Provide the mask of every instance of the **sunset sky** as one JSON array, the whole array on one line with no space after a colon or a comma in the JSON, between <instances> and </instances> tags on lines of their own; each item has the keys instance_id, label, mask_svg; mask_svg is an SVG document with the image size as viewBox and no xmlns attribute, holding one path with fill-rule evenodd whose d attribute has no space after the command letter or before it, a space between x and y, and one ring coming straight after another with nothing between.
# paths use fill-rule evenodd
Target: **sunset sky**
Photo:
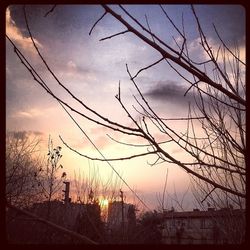
<instances>
[{"instance_id":1,"label":"sunset sky","mask_svg":"<svg viewBox=\"0 0 250 250\"><path fill-rule=\"evenodd\" d=\"M123 26L110 15L106 15L95 27L89 37L89 32L92 26L104 12L102 6L96 5L58 5L52 13L45 17L45 13L51 9L52 5L28 5L26 9L31 31L39 49L49 65L60 80L79 98L90 107L110 119L130 126L131 122L115 97L118 92L118 85L120 80L122 98L129 110L135 114L131 105L136 105L133 95L139 96L129 78L125 65L127 64L133 76L140 69L160 59L160 55L132 34L128 33L102 41L100 39L125 30ZM74 171L84 173L87 177L90 171L94 172L93 168L98 169L100 176L104 182L112 176L112 170L106 162L92 162L76 154L66 147L60 139L59 134L68 145L82 153L95 157L101 157L98 153L57 102L38 85L14 53L11 43L6 38L6 130L11 131L29 131L41 135L44 145L42 154L46 154L46 146L50 134L56 146L62 146L62 164L69 180L74 180ZM166 163L154 166L147 164L156 160L153 155L125 161L110 162L113 166L152 210L158 206L156 194L163 191L165 177L168 170L167 192L172 196L175 189L180 199L190 186L188 175L176 166ZM160 116L167 118L186 117L188 110L188 103L193 101L189 96L184 98L184 94L189 86L164 61L142 73L137 77L137 83L147 99ZM218 41L212 25L214 23L227 45L232 47L237 41L243 61L245 50L245 11L243 7L238 5L199 5L195 8L208 39L213 47L218 47ZM57 84L49 75L34 49L25 24L22 6L16 5L7 7L6 14L6 33L36 68L53 90L66 101L73 105L79 107ZM75 114L71 113L88 135L107 158L133 155L135 149L112 141L106 134L110 135L117 140L130 143L138 143L138 139L128 137L98 126ZM146 26L145 15L146 14L152 30L167 43L174 47L173 35L178 40L178 35L164 15L159 5L125 5L124 7ZM205 60L205 56L198 46L199 40L194 18L190 6L186 5L163 5L164 9L181 30L182 12L184 16L185 31L188 37L190 52L197 61ZM167 150L182 161L185 156L174 147ZM123 183L122 188L129 202L133 202L133 195ZM178 131L185 129L186 124L181 121L170 124ZM193 209L193 204L191 200L186 202L187 208ZM124 16L117 6L111 5L112 9L116 10ZM166 207L171 207L171 201L167 200ZM114 172L112 179L116 180Z\"/></svg>"}]
</instances>

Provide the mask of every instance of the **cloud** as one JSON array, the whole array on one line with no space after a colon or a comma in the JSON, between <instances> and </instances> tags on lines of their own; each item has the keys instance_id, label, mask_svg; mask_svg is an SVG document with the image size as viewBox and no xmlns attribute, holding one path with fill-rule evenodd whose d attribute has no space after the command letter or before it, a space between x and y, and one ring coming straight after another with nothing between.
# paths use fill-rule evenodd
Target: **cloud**
<instances>
[{"instance_id":1,"label":"cloud","mask_svg":"<svg viewBox=\"0 0 250 250\"><path fill-rule=\"evenodd\" d=\"M38 136L42 136L45 135L43 132L39 131L28 131L31 133Z\"/></svg>"},{"instance_id":2,"label":"cloud","mask_svg":"<svg viewBox=\"0 0 250 250\"><path fill-rule=\"evenodd\" d=\"M187 44L190 57L195 61L200 62L202 62L210 60L210 58L202 46L200 38L199 37L197 38L192 40L187 43L189 44ZM222 47L222 43L216 37L216 39L211 36L206 38L207 41L214 55L214 57L216 57L219 50L219 52L217 60L218 63L223 64L224 62L224 53L226 54L225 55L226 61L230 60L231 62L234 58L232 55L227 49L223 53ZM239 59L244 62L246 61L245 37L242 37L240 43L236 43L232 44L227 41L229 40L224 39L223 41L230 50L236 55L239 53Z\"/></svg>"},{"instance_id":3,"label":"cloud","mask_svg":"<svg viewBox=\"0 0 250 250\"><path fill-rule=\"evenodd\" d=\"M67 63L67 67L72 70L75 70L77 68L76 64L72 61L71 60Z\"/></svg>"},{"instance_id":4,"label":"cloud","mask_svg":"<svg viewBox=\"0 0 250 250\"><path fill-rule=\"evenodd\" d=\"M110 145L110 141L108 137L103 135L100 136L96 138L95 138L94 142L96 146L100 149L104 149L106 147Z\"/></svg>"},{"instance_id":5,"label":"cloud","mask_svg":"<svg viewBox=\"0 0 250 250\"><path fill-rule=\"evenodd\" d=\"M16 113L16 116L20 117L31 118L32 118L32 114L28 112L20 111Z\"/></svg>"},{"instance_id":6,"label":"cloud","mask_svg":"<svg viewBox=\"0 0 250 250\"><path fill-rule=\"evenodd\" d=\"M44 114L45 113L40 110L32 108L32 109L27 110L23 111L18 111L12 115L12 117L17 118L22 118L31 119L43 116Z\"/></svg>"},{"instance_id":7,"label":"cloud","mask_svg":"<svg viewBox=\"0 0 250 250\"><path fill-rule=\"evenodd\" d=\"M20 30L16 25L14 21L11 16L10 10L11 9L7 8L6 13L6 33L10 38L11 39L22 47L23 49L32 53L36 52L35 51L32 41L30 37L25 37ZM43 47L41 43L36 39L34 37L34 41L38 47L38 48L42 48Z\"/></svg>"},{"instance_id":8,"label":"cloud","mask_svg":"<svg viewBox=\"0 0 250 250\"><path fill-rule=\"evenodd\" d=\"M225 43L229 50L226 49L224 50L220 41L216 40L211 37L207 37L207 41L215 58L216 58L218 64L223 73L226 68L226 73L232 85L235 86L237 82L239 77L243 80L245 75L245 67L242 63L236 64L236 62L235 55L240 60L245 63L246 61L246 46L244 42L240 44L235 44L230 46L228 42L224 40ZM202 62L209 61L210 57L202 47L200 43L200 39L198 38L190 42L188 46L189 50L189 54L190 54L192 59L197 62ZM211 62L206 65L210 65L207 68L207 73L210 78L214 80L214 72L213 74L214 63ZM239 67L240 73L236 78L237 67ZM214 81L218 81L217 77Z\"/></svg>"},{"instance_id":9,"label":"cloud","mask_svg":"<svg viewBox=\"0 0 250 250\"><path fill-rule=\"evenodd\" d=\"M18 131L8 131L6 132L7 136L11 136L16 139L23 139L29 137L37 136L40 137L45 135L44 133L40 131L26 130L22 130Z\"/></svg>"},{"instance_id":10,"label":"cloud","mask_svg":"<svg viewBox=\"0 0 250 250\"><path fill-rule=\"evenodd\" d=\"M164 81L160 81L153 86L145 95L148 96L153 99L157 99L161 101L169 101L178 103L183 104L183 103L187 103L187 101L192 101L192 99L189 95L185 96L184 95L188 87L185 87L181 84L171 80L166 80Z\"/></svg>"},{"instance_id":11,"label":"cloud","mask_svg":"<svg viewBox=\"0 0 250 250\"><path fill-rule=\"evenodd\" d=\"M97 79L96 75L99 74L99 71L95 69L91 69L88 65L86 66L72 60L70 60L65 63L64 62L59 60L53 66L59 77L65 80L65 82L75 83L75 87L82 88L82 84L91 84L97 80Z\"/></svg>"}]
</instances>

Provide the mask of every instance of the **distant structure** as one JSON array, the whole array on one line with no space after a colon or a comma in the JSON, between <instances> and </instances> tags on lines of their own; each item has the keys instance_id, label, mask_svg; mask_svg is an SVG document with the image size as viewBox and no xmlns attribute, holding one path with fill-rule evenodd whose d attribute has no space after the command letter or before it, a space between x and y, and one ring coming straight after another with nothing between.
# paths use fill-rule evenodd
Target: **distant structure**
<instances>
[{"instance_id":1,"label":"distant structure","mask_svg":"<svg viewBox=\"0 0 250 250\"><path fill-rule=\"evenodd\" d=\"M75 224L78 214L84 213L85 207L85 206L80 204L74 203L70 203L70 206L66 206L63 202L56 200L52 201L50 201L51 211L51 221L52 221L57 224L64 226L66 228L73 230L75 225ZM47 202L37 203L36 203L30 208L30 212L31 212L41 217L41 218L45 218L45 214L47 206L48 206L49 202L45 201Z\"/></svg>"},{"instance_id":2,"label":"distant structure","mask_svg":"<svg viewBox=\"0 0 250 250\"><path fill-rule=\"evenodd\" d=\"M64 204L69 204L71 202L71 198L69 197L70 187L70 182L66 181L62 182L65 184L65 190L63 190L64 194L64 200L63 198Z\"/></svg>"},{"instance_id":3,"label":"distant structure","mask_svg":"<svg viewBox=\"0 0 250 250\"><path fill-rule=\"evenodd\" d=\"M100 237L103 233L103 224L101 220L101 210L99 204L95 202L91 203L83 204L71 202L71 198L69 196L70 186L70 182L64 182L65 186L64 193L64 200L54 200L35 203L30 207L25 209L29 212L43 219L47 219L48 206L50 209L50 221L62 227L86 236L95 241L100 241ZM72 239L66 237L62 237L62 234L38 222L31 220L27 220L26 216L15 214L15 211L9 211L7 217L12 218L8 224L8 230L9 234L8 237L12 242L23 243L27 242L30 243L69 243Z\"/></svg>"},{"instance_id":4,"label":"distant structure","mask_svg":"<svg viewBox=\"0 0 250 250\"><path fill-rule=\"evenodd\" d=\"M244 241L243 236L244 238L245 226L245 210L239 209L226 208L218 210L209 207L207 211L201 211L198 209L194 209L193 211L177 212L173 210L168 211L164 211L162 219L162 243L166 244L232 244Z\"/></svg>"},{"instance_id":5,"label":"distant structure","mask_svg":"<svg viewBox=\"0 0 250 250\"><path fill-rule=\"evenodd\" d=\"M110 229L115 230L120 230L122 226L123 222L123 218L124 220L124 224L125 230L131 227L135 226L136 220L135 211L135 207L133 204L123 203L121 202L123 201L115 201L111 203L110 203L108 207L108 215L107 224Z\"/></svg>"}]
</instances>

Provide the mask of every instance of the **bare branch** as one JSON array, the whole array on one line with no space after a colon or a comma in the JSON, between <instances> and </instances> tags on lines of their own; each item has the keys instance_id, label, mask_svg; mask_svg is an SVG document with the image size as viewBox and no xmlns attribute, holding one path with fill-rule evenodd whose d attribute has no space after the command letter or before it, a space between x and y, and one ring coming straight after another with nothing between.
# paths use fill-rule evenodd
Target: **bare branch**
<instances>
[{"instance_id":1,"label":"bare branch","mask_svg":"<svg viewBox=\"0 0 250 250\"><path fill-rule=\"evenodd\" d=\"M67 88L62 84L56 76L55 74L48 65L47 63L41 54L39 50L34 41L33 37L29 28L29 27L26 15L25 7L24 6L24 11L27 28L33 44L36 50L44 64L53 77L62 88L74 99L78 102L85 108L89 111L97 116L103 120L111 124L120 127L118 126L122 126L124 129L126 128L121 125L113 122L107 118L104 117L97 112L90 108L78 98ZM131 130L131 128L128 129ZM93 122L93 119L92 120Z\"/></svg>"},{"instance_id":2,"label":"bare branch","mask_svg":"<svg viewBox=\"0 0 250 250\"><path fill-rule=\"evenodd\" d=\"M229 91L225 88L219 84L210 79L205 73L201 73L199 72L201 71L194 67L191 67L184 62L182 61L180 57L176 57L170 54L170 53L163 49L158 45L153 42L139 32L124 20L121 16L117 14L111 9L106 5L102 5L105 10L113 16L119 21L127 27L127 29L133 33L142 40L153 48L157 50L163 57L169 59L174 62L180 66L188 72L194 75L201 81L205 82L209 85L220 91L226 95L230 98L234 99L236 101L245 106L246 105L246 101L244 99L237 95Z\"/></svg>"},{"instance_id":3,"label":"bare branch","mask_svg":"<svg viewBox=\"0 0 250 250\"><path fill-rule=\"evenodd\" d=\"M128 31L129 33L129 30L125 30L125 31L120 32L107 37L101 39L98 41L103 41L109 39L110 39L116 36L127 33Z\"/></svg>"},{"instance_id":4,"label":"bare branch","mask_svg":"<svg viewBox=\"0 0 250 250\"><path fill-rule=\"evenodd\" d=\"M221 36L220 36L218 31L215 25L213 24L214 29L219 39L223 45L227 50L235 59L241 63L246 66L246 64L241 60L240 60L239 56L236 56L228 47L222 39Z\"/></svg>"},{"instance_id":5,"label":"bare branch","mask_svg":"<svg viewBox=\"0 0 250 250\"><path fill-rule=\"evenodd\" d=\"M89 33L90 36L94 28L97 24L100 20L101 22L101 19L107 14L106 10L101 17L95 22L91 29Z\"/></svg>"},{"instance_id":6,"label":"bare branch","mask_svg":"<svg viewBox=\"0 0 250 250\"><path fill-rule=\"evenodd\" d=\"M154 154L158 151L152 151L144 153L131 155L131 156L116 158L110 158L112 159L106 158L105 159L99 158L94 158L83 154L79 152L71 147L63 140L61 136L59 136L62 141L64 145L72 151L76 153L81 156L90 160L99 161L118 161L129 160L135 158L144 156L152 154Z\"/></svg>"},{"instance_id":7,"label":"bare branch","mask_svg":"<svg viewBox=\"0 0 250 250\"><path fill-rule=\"evenodd\" d=\"M176 51L168 45L158 37L147 29L139 22L121 5L119 5L122 10L136 23L142 28L142 30L146 31L152 38L153 36L155 40L156 40L167 48L171 51L176 54L178 54L178 52Z\"/></svg>"},{"instance_id":8,"label":"bare branch","mask_svg":"<svg viewBox=\"0 0 250 250\"><path fill-rule=\"evenodd\" d=\"M46 16L53 12L57 5L56 4L54 5L53 6L44 16L44 17L48 17Z\"/></svg>"},{"instance_id":9,"label":"bare branch","mask_svg":"<svg viewBox=\"0 0 250 250\"><path fill-rule=\"evenodd\" d=\"M169 20L172 25L176 30L182 37L185 41L185 37L182 33L174 23L172 20L168 15L160 3L160 7L168 20Z\"/></svg>"},{"instance_id":10,"label":"bare branch","mask_svg":"<svg viewBox=\"0 0 250 250\"><path fill-rule=\"evenodd\" d=\"M226 73L226 71L225 69L223 73L220 67L215 59L212 51L211 48L208 43L205 35L201 27L198 16L197 15L193 6L193 4L191 7L197 23L199 29L202 46L209 56L213 62L216 68L220 73L222 77L226 83L235 95L237 95L237 93L236 91L230 82ZM226 63L224 61L224 67L226 67ZM239 95L238 96L241 98ZM206 48L205 46L206 44Z\"/></svg>"},{"instance_id":11,"label":"bare branch","mask_svg":"<svg viewBox=\"0 0 250 250\"><path fill-rule=\"evenodd\" d=\"M197 85L200 81L195 81L197 82L192 83L190 87L188 88L184 94L185 97L189 91L190 91L193 86Z\"/></svg>"},{"instance_id":12,"label":"bare branch","mask_svg":"<svg viewBox=\"0 0 250 250\"><path fill-rule=\"evenodd\" d=\"M147 23L148 29L151 35L153 41L155 44L155 40L153 34L152 36L152 32L148 21L147 15L145 15L146 23Z\"/></svg>"},{"instance_id":13,"label":"bare branch","mask_svg":"<svg viewBox=\"0 0 250 250\"><path fill-rule=\"evenodd\" d=\"M111 140L117 143L128 146L137 147L147 147L151 145L149 144L141 144L127 143L119 141L115 139L108 134L106 134Z\"/></svg>"},{"instance_id":14,"label":"bare branch","mask_svg":"<svg viewBox=\"0 0 250 250\"><path fill-rule=\"evenodd\" d=\"M136 75L131 78L134 79L138 76L139 73L150 68L155 65L159 63L166 58L162 58L158 60L154 63L152 64L151 64L148 66L139 70L136 74Z\"/></svg>"},{"instance_id":15,"label":"bare branch","mask_svg":"<svg viewBox=\"0 0 250 250\"><path fill-rule=\"evenodd\" d=\"M160 6L165 16L181 37L181 42L173 38L177 46L177 51L157 37L151 29L147 16L145 16L147 27L145 27L126 10L120 5L126 16L132 19L139 27L130 25L123 17L106 5L102 5L106 12L95 23L88 34L90 34L99 21L108 13L125 26L126 30L101 39L101 41L130 32L161 55L159 60L141 69L132 77L127 64L126 69L131 81L137 92L137 96L133 95L135 102L132 112L121 97L120 80L118 87L118 92L115 96L125 114L132 122L131 126L111 120L91 108L73 94L57 77L41 54L31 34L24 7L24 15L28 31L34 47L49 74L55 79L61 89L65 91L73 101L77 101L83 111L75 108L52 91L29 62L10 39L6 36L14 47L14 51L36 82L56 100L57 100L86 137L100 154L101 158L90 157L82 154L69 146L61 139L66 146L76 153L91 160L105 161L112 167L108 161L127 160L152 154L157 157L149 164L153 166L162 163L170 163L180 167L196 180L202 192L202 198L211 199L217 196L221 200L220 193L224 194L235 203L241 205L241 200L246 198L246 120L245 116L246 106L246 96L243 63L240 59L239 49L236 48L234 52L227 47L219 35L215 27L214 28L222 44L218 49L214 50L208 40L193 6L192 10L200 41L200 48L209 59L201 62L195 62L192 58L188 48L184 26L184 18L182 14L182 31L180 31L164 9ZM192 96L194 100L192 110L189 104L187 117L170 118L156 112L143 94L135 79L142 71L147 70L163 60L172 68L185 82L190 84L184 94ZM108 135L110 139L123 145L138 147L149 147L142 153L133 153L129 156L107 159L73 117L69 114L70 110L94 123L120 133L120 135L133 136L138 139L142 138L148 143L138 145L119 141ZM186 161L173 154L169 145L174 146L188 157ZM179 121L186 126L180 133L174 123L169 121ZM164 142L162 138L167 138Z\"/></svg>"}]
</instances>

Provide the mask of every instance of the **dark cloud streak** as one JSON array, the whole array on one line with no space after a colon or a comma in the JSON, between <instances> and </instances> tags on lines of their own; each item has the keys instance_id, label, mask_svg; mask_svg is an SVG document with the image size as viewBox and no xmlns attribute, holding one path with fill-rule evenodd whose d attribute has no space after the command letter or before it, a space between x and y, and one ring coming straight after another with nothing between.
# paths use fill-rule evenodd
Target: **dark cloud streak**
<instances>
[{"instance_id":1,"label":"dark cloud streak","mask_svg":"<svg viewBox=\"0 0 250 250\"><path fill-rule=\"evenodd\" d=\"M188 93L185 97L184 95L188 87L185 87L180 83L170 80L166 80L164 81L160 81L153 86L149 91L145 93L145 97L146 95L152 99L156 99L161 101L172 102L177 103L175 104L185 105L189 102L191 102L195 99L189 94Z\"/></svg>"}]
</instances>

